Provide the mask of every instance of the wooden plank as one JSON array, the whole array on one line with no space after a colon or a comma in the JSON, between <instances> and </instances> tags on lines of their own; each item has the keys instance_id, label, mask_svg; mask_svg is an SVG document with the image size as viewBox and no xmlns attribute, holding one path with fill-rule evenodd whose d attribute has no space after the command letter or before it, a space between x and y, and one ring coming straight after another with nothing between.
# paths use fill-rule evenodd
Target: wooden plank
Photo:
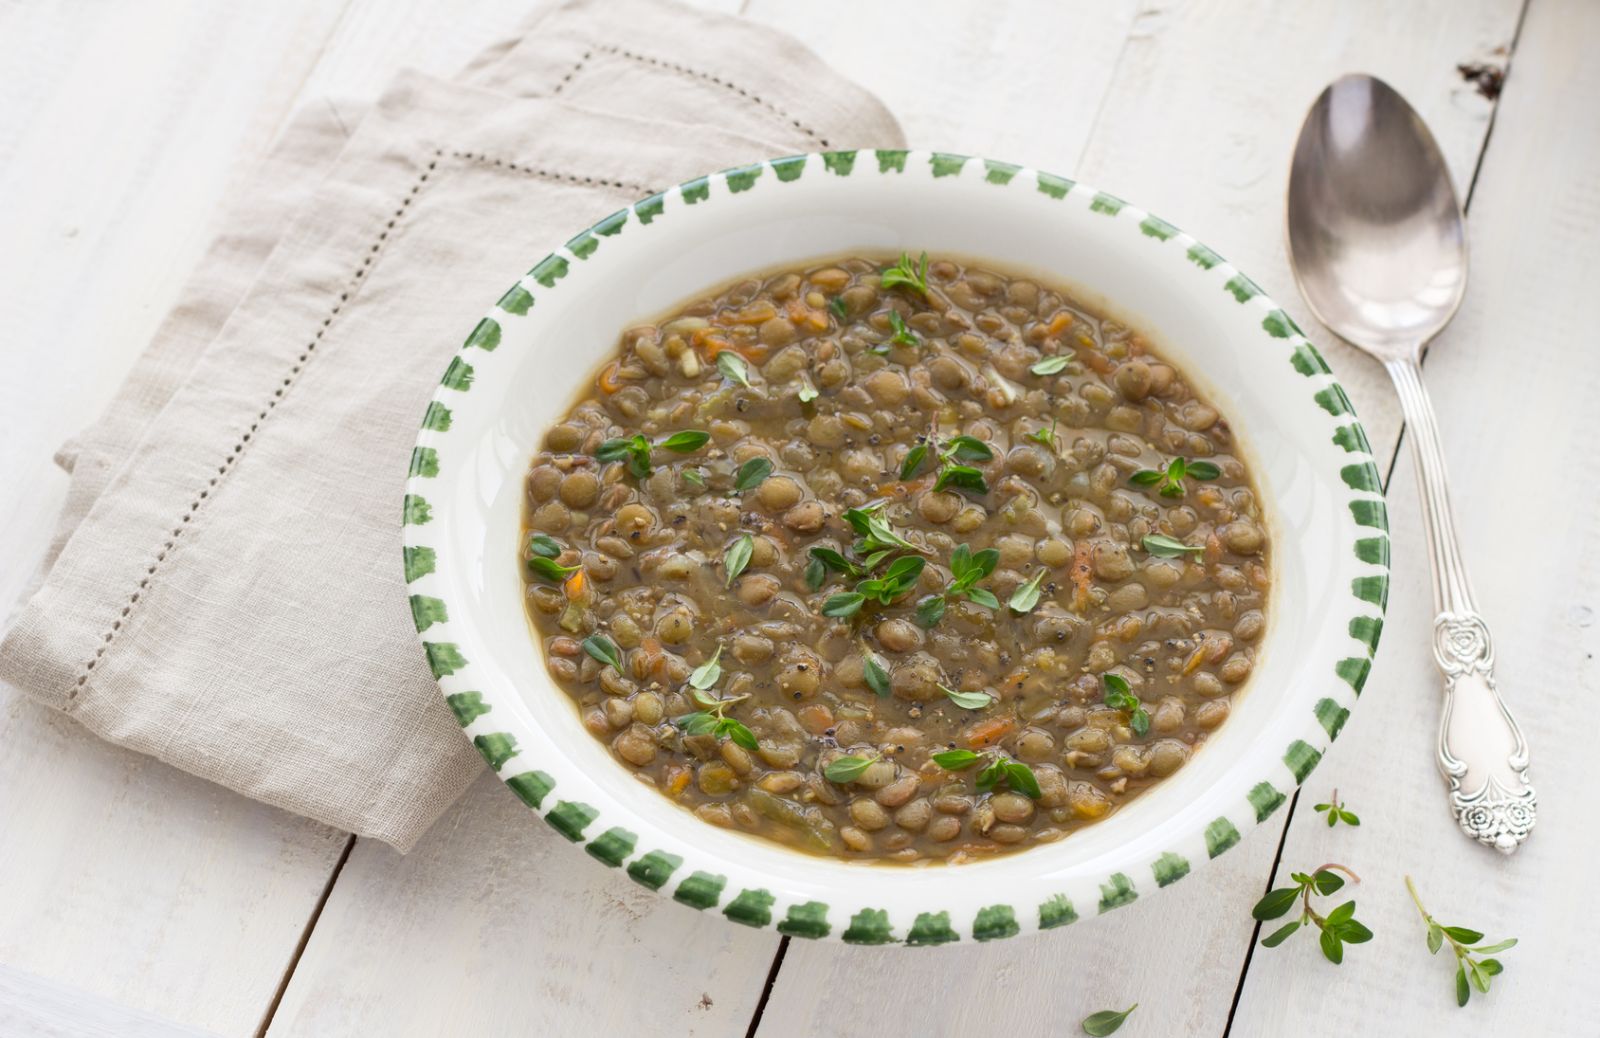
<instances>
[{"instance_id":1,"label":"wooden plank","mask_svg":"<svg viewBox=\"0 0 1600 1038\"><path fill-rule=\"evenodd\" d=\"M0 29L0 65L9 73L6 103L0 106L0 192L14 203L0 208L1 340L8 364L0 395L7 430L0 452L9 492L0 495L0 599L9 607L46 545L66 484L49 459L62 440L93 419L169 305L210 234L210 222L235 166L263 149L339 12L333 5L303 3L225 10L200 2L120 8L87 3L5 8ZM187 1027L236 1035L255 1030L348 838L96 740L67 720L0 689L0 955L8 973L0 1029L8 1033L149 1033Z\"/></svg>"},{"instance_id":2,"label":"wooden plank","mask_svg":"<svg viewBox=\"0 0 1600 1038\"><path fill-rule=\"evenodd\" d=\"M780 938L730 924L717 913L696 913L636 884L619 870L607 870L534 818L495 776L486 774L407 857L365 839L358 843L327 904L267 1034L598 1034L723 1035L743 1033L754 1009Z\"/></svg>"},{"instance_id":3,"label":"wooden plank","mask_svg":"<svg viewBox=\"0 0 1600 1038\"><path fill-rule=\"evenodd\" d=\"M27 975L0 965L0 1034L26 1035L30 1038L200 1038L216 1033L187 1027L53 981Z\"/></svg>"},{"instance_id":4,"label":"wooden plank","mask_svg":"<svg viewBox=\"0 0 1600 1038\"><path fill-rule=\"evenodd\" d=\"M0 207L1 347L8 362L0 397L7 433L0 441L0 466L11 492L0 493L0 609L9 609L47 543L66 485L49 458L62 441L94 418L173 301L215 229L214 221L233 184L255 165L317 71L314 86L368 99L402 63L447 75L528 13L524 4L495 0L469 5L420 0L408 5L281 3L240 8L178 1L119 9L91 3L0 7L0 61L9 85L0 112L0 194L25 203ZM347 844L347 835L256 803L89 736L70 721L0 689L0 963L32 976L32 988L65 983L75 999L100 1000L179 1025L228 1034L251 1034L264 1017Z\"/></svg>"},{"instance_id":5,"label":"wooden plank","mask_svg":"<svg viewBox=\"0 0 1600 1038\"><path fill-rule=\"evenodd\" d=\"M1163 215L1214 246L1302 317L1280 236L1288 156L1305 109L1327 82L1351 68L1369 69L1403 88L1429 118L1465 184L1487 129L1491 103L1461 86L1454 64L1508 45L1515 30L1518 0L1464 4L1438 0L1398 8L1375 0L1341 5L1287 5L1262 0L1252 3L1148 3L1138 14L1080 161L1067 165L1085 179ZM858 978L883 969L882 951L791 944L761 1022L762 1037L815 1034L868 1035L889 1018L905 1033L1061 1033L1091 1011L1140 1002L1139 1030L1153 1034L1222 1034L1253 931L1248 909L1264 889L1282 828L1269 822L1218 861L1167 892L1021 948L1006 943L963 949L940 949L896 959L894 985L861 985ZM1354 395L1380 454L1394 447L1399 413L1381 373L1316 335ZM1009 57L1006 68L1052 63L1060 42L1043 32ZM901 55L902 64L877 76L917 78L919 55ZM995 998L996 978L1029 998ZM866 75L816 44L847 75ZM948 76L969 82L982 80L982 68ZM880 48L872 60L896 61L896 51ZM843 23L843 12L814 21Z\"/></svg>"},{"instance_id":6,"label":"wooden plank","mask_svg":"<svg viewBox=\"0 0 1600 1038\"><path fill-rule=\"evenodd\" d=\"M1349 863L1366 881L1352 891L1376 939L1350 951L1340 968L1320 960L1312 941L1298 936L1277 950L1258 950L1241 998L1236 1035L1341 1035L1370 1033L1380 1006L1385 1030L1398 1034L1593 1034L1600 1001L1591 978L1585 890L1600 848L1588 773L1594 705L1600 698L1600 526L1600 483L1591 445L1600 434L1600 356L1592 348L1592 294L1600 276L1600 198L1593 171L1600 162L1600 132L1587 101L1600 94L1600 76L1585 43L1600 37L1600 7L1570 0L1532 0L1471 209L1473 272L1464 310L1430 353L1426 376L1440 417L1465 555L1494 637L1498 679L1530 742L1541 820L1528 842L1509 859L1471 844L1455 830L1432 758L1442 687L1431 658L1433 610L1411 460L1403 456L1389 490L1396 566L1382 667L1309 797L1302 797L1288 836L1283 865L1301 869L1331 859ZM1414 876L1425 904L1440 920L1523 942L1500 957L1507 971L1465 1009L1455 1008L1451 953L1428 956L1421 922L1402 885L1405 872ZM1334 785L1363 820L1360 829L1328 829L1310 809ZM1530 491L1557 495L1549 504L1528 505Z\"/></svg>"},{"instance_id":7,"label":"wooden plank","mask_svg":"<svg viewBox=\"0 0 1600 1038\"><path fill-rule=\"evenodd\" d=\"M794 35L840 71L876 94L901 121L910 146L983 155L1068 174L1076 167L1135 13L1136 0L1078 0L1072 3L1026 4L974 4L960 0L930 0L914 7L829 0L800 4L777 0L748 0L745 15Z\"/></svg>"},{"instance_id":8,"label":"wooden plank","mask_svg":"<svg viewBox=\"0 0 1600 1038\"><path fill-rule=\"evenodd\" d=\"M250 1034L270 1003L348 836L252 801L137 754L102 743L67 719L0 689L0 954L5 965L159 1017L226 1034Z\"/></svg>"}]
</instances>

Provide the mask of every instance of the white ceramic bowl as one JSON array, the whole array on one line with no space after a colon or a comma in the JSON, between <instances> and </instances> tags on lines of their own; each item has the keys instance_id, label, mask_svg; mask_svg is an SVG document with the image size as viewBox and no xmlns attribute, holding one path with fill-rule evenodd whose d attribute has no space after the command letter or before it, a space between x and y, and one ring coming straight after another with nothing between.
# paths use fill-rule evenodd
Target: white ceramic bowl
<instances>
[{"instance_id":1,"label":"white ceramic bowl","mask_svg":"<svg viewBox=\"0 0 1600 1038\"><path fill-rule=\"evenodd\" d=\"M1341 388L1292 322L1251 281L1192 238L1129 204L1066 179L1003 163L940 153L866 151L799 156L760 163L688 182L609 217L536 264L473 331L446 374L418 438L405 507L406 566L414 613L430 662L468 736L529 808L599 861L693 908L800 936L914 945L999 938L1061 925L1148 896L1226 850L1277 807L1317 763L1357 700L1380 631L1387 588L1388 539L1380 485L1367 442ZM560 416L626 326L751 271L866 250L960 255L1065 285L1080 299L1132 323L1200 382L1231 421L1260 481L1273 536L1275 581L1265 652L1230 718L1182 770L1103 821L1052 844L960 867L871 865L809 856L704 823L633 778L582 726L573 702L548 678L524 613L517 554L525 468L545 429Z\"/></svg>"}]
</instances>

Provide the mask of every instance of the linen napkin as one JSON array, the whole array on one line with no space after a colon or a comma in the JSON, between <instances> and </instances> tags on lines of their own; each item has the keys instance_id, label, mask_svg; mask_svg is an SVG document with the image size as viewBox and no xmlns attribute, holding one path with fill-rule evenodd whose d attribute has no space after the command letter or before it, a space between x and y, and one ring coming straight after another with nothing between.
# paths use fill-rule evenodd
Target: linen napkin
<instances>
[{"instance_id":1,"label":"linen napkin","mask_svg":"<svg viewBox=\"0 0 1600 1038\"><path fill-rule=\"evenodd\" d=\"M315 103L298 115L234 201L205 259L104 416L57 456L72 475L68 501L40 581L0 644L0 677L115 742L277 806L408 850L482 767L442 701L415 636L400 568L399 506L418 423L443 366L486 307L553 243L638 198L704 172L793 151L903 144L898 125L876 99L837 75L791 38L744 21L652 0L573 0L537 16L448 82L404 71L365 113Z\"/></svg>"}]
</instances>

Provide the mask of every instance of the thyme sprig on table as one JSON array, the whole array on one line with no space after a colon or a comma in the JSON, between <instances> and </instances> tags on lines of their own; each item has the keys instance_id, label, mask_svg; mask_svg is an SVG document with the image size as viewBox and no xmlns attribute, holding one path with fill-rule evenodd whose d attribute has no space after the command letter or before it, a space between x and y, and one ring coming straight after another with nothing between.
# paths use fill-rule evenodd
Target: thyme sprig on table
<instances>
[{"instance_id":1,"label":"thyme sprig on table","mask_svg":"<svg viewBox=\"0 0 1600 1038\"><path fill-rule=\"evenodd\" d=\"M1252 911L1253 918L1264 921L1283 917L1300 901L1302 908L1300 916L1262 939L1261 944L1266 947L1276 947L1304 926L1313 925L1320 931L1320 947L1325 958L1336 964L1342 963L1344 945L1364 943L1372 939L1373 933L1354 917L1355 901L1346 901L1324 915L1312 908L1311 900L1314 895L1328 896L1342 888L1346 881L1337 873L1342 872L1354 882L1359 882L1359 877L1345 866L1330 862L1309 873L1291 872L1294 886L1274 889L1257 902Z\"/></svg>"},{"instance_id":2,"label":"thyme sprig on table","mask_svg":"<svg viewBox=\"0 0 1600 1038\"><path fill-rule=\"evenodd\" d=\"M1427 944L1430 954L1435 954L1448 942L1457 962L1455 985L1458 1006L1466 1006L1474 989L1485 995L1489 992L1492 978L1503 972L1503 966L1496 958L1481 958L1512 948L1518 943L1516 937L1490 944L1478 944L1485 938L1483 933L1466 927L1441 925L1422 905L1412 878L1408 874L1404 879L1408 891L1427 928Z\"/></svg>"},{"instance_id":3,"label":"thyme sprig on table","mask_svg":"<svg viewBox=\"0 0 1600 1038\"><path fill-rule=\"evenodd\" d=\"M1350 826L1357 827L1361 824L1358 816L1345 808L1344 802L1339 801L1336 788L1330 797L1329 802L1314 805L1314 810L1319 813L1327 812L1327 823L1330 828L1335 826L1341 821Z\"/></svg>"},{"instance_id":4,"label":"thyme sprig on table","mask_svg":"<svg viewBox=\"0 0 1600 1038\"><path fill-rule=\"evenodd\" d=\"M1124 1011L1104 1010L1092 1014L1081 1022L1082 1031L1093 1038L1105 1038L1118 1030L1133 1011L1139 1007L1137 1002Z\"/></svg>"}]
</instances>

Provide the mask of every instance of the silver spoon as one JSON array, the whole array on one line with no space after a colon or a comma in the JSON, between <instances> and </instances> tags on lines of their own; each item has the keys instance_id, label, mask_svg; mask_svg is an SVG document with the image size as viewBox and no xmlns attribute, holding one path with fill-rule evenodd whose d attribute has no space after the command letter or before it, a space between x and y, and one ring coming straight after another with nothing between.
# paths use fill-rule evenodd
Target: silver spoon
<instances>
[{"instance_id":1,"label":"silver spoon","mask_svg":"<svg viewBox=\"0 0 1600 1038\"><path fill-rule=\"evenodd\" d=\"M1392 87L1369 75L1347 75L1325 89L1307 115L1294 151L1286 203L1290 260L1299 289L1317 317L1337 335L1385 363L1400 398L1418 478L1432 566L1435 609L1434 657L1444 676L1446 693L1437 745L1437 762L1448 782L1450 807L1461 829L1472 838L1509 855L1528 835L1536 820L1536 797L1527 777L1528 747L1522 732L1498 693L1492 672L1493 650L1488 627L1478 610L1457 541L1436 420L1421 378L1420 360L1423 347L1447 325L1459 307L1466 286L1467 256L1464 221L1443 157L1422 119Z\"/></svg>"}]
</instances>

